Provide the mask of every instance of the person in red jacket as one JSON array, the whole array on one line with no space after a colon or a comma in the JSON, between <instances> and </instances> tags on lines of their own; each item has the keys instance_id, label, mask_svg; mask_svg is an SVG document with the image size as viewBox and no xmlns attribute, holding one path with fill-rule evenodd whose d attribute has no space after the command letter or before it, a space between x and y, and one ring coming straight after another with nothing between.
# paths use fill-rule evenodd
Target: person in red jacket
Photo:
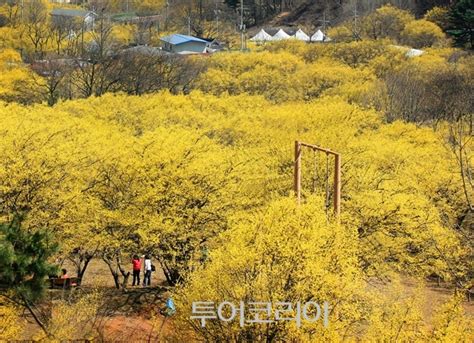
<instances>
[{"instance_id":1,"label":"person in red jacket","mask_svg":"<svg viewBox=\"0 0 474 343\"><path fill-rule=\"evenodd\" d=\"M133 270L133 281L132 286L136 286L135 285L139 286L140 284L140 278L141 262L140 258L136 255L134 255L132 260Z\"/></svg>"},{"instance_id":2,"label":"person in red jacket","mask_svg":"<svg viewBox=\"0 0 474 343\"><path fill-rule=\"evenodd\" d=\"M59 277L62 279L68 279L69 277L68 273L67 275L67 271L66 269L62 269L62 275Z\"/></svg>"}]
</instances>

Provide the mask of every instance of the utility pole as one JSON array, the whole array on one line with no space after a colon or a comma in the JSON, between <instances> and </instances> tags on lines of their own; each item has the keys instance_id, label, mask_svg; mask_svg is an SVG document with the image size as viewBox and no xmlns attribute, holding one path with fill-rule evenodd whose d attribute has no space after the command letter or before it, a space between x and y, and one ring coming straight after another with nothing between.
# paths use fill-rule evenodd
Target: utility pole
<instances>
[{"instance_id":1,"label":"utility pole","mask_svg":"<svg viewBox=\"0 0 474 343\"><path fill-rule=\"evenodd\" d=\"M326 24L330 22L329 20L326 20L326 8L323 12L323 19L321 20L317 20L318 22L322 22L323 41L323 42L325 41L327 36L326 35Z\"/></svg>"},{"instance_id":2,"label":"utility pole","mask_svg":"<svg viewBox=\"0 0 474 343\"><path fill-rule=\"evenodd\" d=\"M322 22L322 30L325 35L326 28L326 24L327 24L331 21L327 20L326 19L326 8L323 12L323 19L317 21Z\"/></svg>"},{"instance_id":3,"label":"utility pole","mask_svg":"<svg viewBox=\"0 0 474 343\"><path fill-rule=\"evenodd\" d=\"M85 26L84 22L82 22L81 27L81 58L85 57L84 56L84 24Z\"/></svg>"},{"instance_id":4,"label":"utility pole","mask_svg":"<svg viewBox=\"0 0 474 343\"><path fill-rule=\"evenodd\" d=\"M359 18L357 7L357 0L354 0L353 17L353 34L358 41L359 37L359 32L358 25L359 27L359 22L358 18Z\"/></svg>"},{"instance_id":5,"label":"utility pole","mask_svg":"<svg viewBox=\"0 0 474 343\"><path fill-rule=\"evenodd\" d=\"M165 30L169 29L168 28L168 24L169 8L169 0L166 0L165 17Z\"/></svg>"},{"instance_id":6,"label":"utility pole","mask_svg":"<svg viewBox=\"0 0 474 343\"><path fill-rule=\"evenodd\" d=\"M355 0L354 1L353 16L354 26L357 26L358 22L358 18L357 1Z\"/></svg>"},{"instance_id":7,"label":"utility pole","mask_svg":"<svg viewBox=\"0 0 474 343\"><path fill-rule=\"evenodd\" d=\"M191 16L193 13L193 0L189 0L188 9L187 23L187 27L188 35L191 35Z\"/></svg>"},{"instance_id":8,"label":"utility pole","mask_svg":"<svg viewBox=\"0 0 474 343\"><path fill-rule=\"evenodd\" d=\"M318 22L322 22L322 30L324 34L323 41L325 40L326 32L326 24L330 22L325 18L327 18L326 16L328 5L328 1L326 0L324 2L323 19L321 20L317 20Z\"/></svg>"},{"instance_id":9,"label":"utility pole","mask_svg":"<svg viewBox=\"0 0 474 343\"><path fill-rule=\"evenodd\" d=\"M216 38L218 37L219 33L219 13L218 4L218 0L216 0L215 3L215 9L216 25Z\"/></svg>"},{"instance_id":10,"label":"utility pole","mask_svg":"<svg viewBox=\"0 0 474 343\"><path fill-rule=\"evenodd\" d=\"M245 48L245 43L244 38L245 40L244 33L245 28L244 26L244 22L243 18L244 12L243 0L240 0L240 22L241 40L241 50L242 52Z\"/></svg>"}]
</instances>

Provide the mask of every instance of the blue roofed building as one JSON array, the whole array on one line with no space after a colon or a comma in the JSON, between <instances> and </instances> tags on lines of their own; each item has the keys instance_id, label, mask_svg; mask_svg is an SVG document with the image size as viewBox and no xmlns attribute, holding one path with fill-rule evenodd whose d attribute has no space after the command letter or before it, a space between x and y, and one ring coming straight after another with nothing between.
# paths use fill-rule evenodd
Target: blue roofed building
<instances>
[{"instance_id":1,"label":"blue roofed building","mask_svg":"<svg viewBox=\"0 0 474 343\"><path fill-rule=\"evenodd\" d=\"M190 54L205 53L208 42L205 40L195 37L186 35L178 34L173 34L161 38L162 44L162 49L165 51L180 54Z\"/></svg>"}]
</instances>

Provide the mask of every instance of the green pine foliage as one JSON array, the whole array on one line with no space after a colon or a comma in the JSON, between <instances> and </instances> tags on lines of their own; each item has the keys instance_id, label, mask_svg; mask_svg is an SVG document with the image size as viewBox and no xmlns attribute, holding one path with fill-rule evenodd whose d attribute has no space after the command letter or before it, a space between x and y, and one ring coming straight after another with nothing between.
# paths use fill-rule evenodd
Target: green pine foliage
<instances>
[{"instance_id":1,"label":"green pine foliage","mask_svg":"<svg viewBox=\"0 0 474 343\"><path fill-rule=\"evenodd\" d=\"M17 218L10 223L4 224L0 224L0 288L4 291L12 292L13 296L24 301L35 301L42 295L45 285L45 277L56 272L55 267L47 261L57 249L57 244L51 240L51 236L46 230L28 231L21 227L21 219Z\"/></svg>"},{"instance_id":2,"label":"green pine foliage","mask_svg":"<svg viewBox=\"0 0 474 343\"><path fill-rule=\"evenodd\" d=\"M451 8L450 15L450 27L447 31L453 38L455 45L461 47L467 47L473 50L474 46L474 0L460 0Z\"/></svg>"}]
</instances>

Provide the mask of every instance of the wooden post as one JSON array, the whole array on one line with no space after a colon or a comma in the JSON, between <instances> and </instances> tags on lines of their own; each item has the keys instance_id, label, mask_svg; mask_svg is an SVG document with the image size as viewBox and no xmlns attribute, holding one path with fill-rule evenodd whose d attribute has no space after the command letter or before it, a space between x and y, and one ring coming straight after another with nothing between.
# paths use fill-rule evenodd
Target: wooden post
<instances>
[{"instance_id":1,"label":"wooden post","mask_svg":"<svg viewBox=\"0 0 474 343\"><path fill-rule=\"evenodd\" d=\"M339 217L340 213L341 199L341 158L340 154L335 154L335 164L334 185L334 213L336 217Z\"/></svg>"},{"instance_id":2,"label":"wooden post","mask_svg":"<svg viewBox=\"0 0 474 343\"><path fill-rule=\"evenodd\" d=\"M333 204L335 217L339 217L341 209L341 155L335 151L299 141L295 141L295 154L294 177L294 191L297 198L297 203L300 204L301 200L301 170L302 148L305 147L312 149L313 151L317 151L332 155L333 155L335 159L334 172L334 195Z\"/></svg>"},{"instance_id":3,"label":"wooden post","mask_svg":"<svg viewBox=\"0 0 474 343\"><path fill-rule=\"evenodd\" d=\"M300 204L301 200L301 155L302 151L300 142L299 141L295 141L295 155L294 176L294 191L297 198L297 203Z\"/></svg>"}]
</instances>

